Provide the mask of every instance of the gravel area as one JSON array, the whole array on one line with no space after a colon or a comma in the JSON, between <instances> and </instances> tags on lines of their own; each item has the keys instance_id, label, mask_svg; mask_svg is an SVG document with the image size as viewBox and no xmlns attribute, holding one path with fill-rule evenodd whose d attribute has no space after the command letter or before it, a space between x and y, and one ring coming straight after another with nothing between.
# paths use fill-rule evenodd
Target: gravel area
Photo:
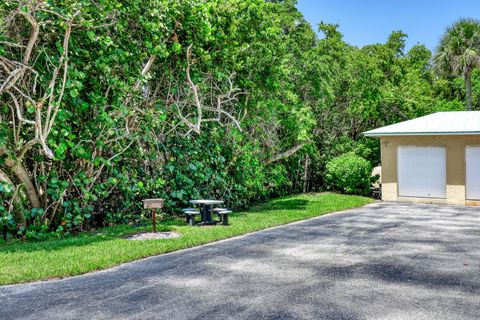
<instances>
[{"instance_id":1,"label":"gravel area","mask_svg":"<svg viewBox=\"0 0 480 320\"><path fill-rule=\"evenodd\" d=\"M126 239L129 240L139 241L144 240L152 240L163 239L176 238L181 237L181 234L173 231L168 231L170 232L159 232L155 233L151 232L145 233L140 233L128 236Z\"/></svg>"}]
</instances>

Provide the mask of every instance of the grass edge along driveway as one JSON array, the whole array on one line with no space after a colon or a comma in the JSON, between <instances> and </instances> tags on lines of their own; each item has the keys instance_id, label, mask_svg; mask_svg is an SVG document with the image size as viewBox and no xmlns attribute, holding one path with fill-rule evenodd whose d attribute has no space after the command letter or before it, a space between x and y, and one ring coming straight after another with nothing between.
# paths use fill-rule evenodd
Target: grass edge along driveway
<instances>
[{"instance_id":1,"label":"grass edge along driveway","mask_svg":"<svg viewBox=\"0 0 480 320\"><path fill-rule=\"evenodd\" d=\"M131 241L122 238L126 235L151 230L151 226L145 227L119 226L101 229L93 233L87 233L60 239L56 239L37 242L19 242L7 243L0 246L0 285L4 285L71 276L104 269L141 258L171 252L204 244L236 236L330 213L362 206L374 201L365 197L327 193L322 193L281 197L256 206L247 211L235 213L230 217L230 226L192 227L187 226L182 220L174 220L160 222L158 226L160 230L165 229L174 230L183 236L179 238L139 241Z\"/></svg>"}]
</instances>

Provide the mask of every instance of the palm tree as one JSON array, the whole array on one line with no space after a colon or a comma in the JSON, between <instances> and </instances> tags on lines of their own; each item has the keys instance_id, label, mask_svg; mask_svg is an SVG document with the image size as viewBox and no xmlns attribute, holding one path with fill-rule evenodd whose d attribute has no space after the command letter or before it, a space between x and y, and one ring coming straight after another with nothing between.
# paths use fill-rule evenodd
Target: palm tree
<instances>
[{"instance_id":1,"label":"palm tree","mask_svg":"<svg viewBox=\"0 0 480 320\"><path fill-rule=\"evenodd\" d=\"M471 76L474 68L480 66L480 21L476 19L463 18L458 20L451 26L447 28L441 39L434 58L436 70L442 75L447 76L463 76L465 82L467 110L472 110L472 85Z\"/></svg>"}]
</instances>

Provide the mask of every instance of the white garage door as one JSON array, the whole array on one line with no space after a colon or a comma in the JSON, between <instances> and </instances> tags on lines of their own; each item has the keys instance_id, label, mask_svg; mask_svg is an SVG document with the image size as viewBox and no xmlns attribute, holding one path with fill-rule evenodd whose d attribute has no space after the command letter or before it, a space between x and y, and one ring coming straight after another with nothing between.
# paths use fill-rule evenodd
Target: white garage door
<instances>
[{"instance_id":1,"label":"white garage door","mask_svg":"<svg viewBox=\"0 0 480 320\"><path fill-rule=\"evenodd\" d=\"M480 146L467 146L466 151L466 195L467 199L472 200L480 200Z\"/></svg>"},{"instance_id":2,"label":"white garage door","mask_svg":"<svg viewBox=\"0 0 480 320\"><path fill-rule=\"evenodd\" d=\"M407 146L398 146L398 180L399 196L416 197L441 198L445 198L446 194L446 151L444 147L429 147Z\"/></svg>"}]
</instances>

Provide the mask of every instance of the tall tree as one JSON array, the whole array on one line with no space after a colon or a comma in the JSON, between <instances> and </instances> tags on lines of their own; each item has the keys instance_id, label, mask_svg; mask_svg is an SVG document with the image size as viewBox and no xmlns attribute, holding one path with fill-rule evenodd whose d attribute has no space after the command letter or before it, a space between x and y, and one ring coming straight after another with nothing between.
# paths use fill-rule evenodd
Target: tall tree
<instances>
[{"instance_id":1,"label":"tall tree","mask_svg":"<svg viewBox=\"0 0 480 320\"><path fill-rule=\"evenodd\" d=\"M480 21L476 19L462 18L457 21L451 26L447 28L441 39L434 59L437 70L441 75L450 76L463 76L465 82L467 110L472 110L472 70L480 65Z\"/></svg>"}]
</instances>

